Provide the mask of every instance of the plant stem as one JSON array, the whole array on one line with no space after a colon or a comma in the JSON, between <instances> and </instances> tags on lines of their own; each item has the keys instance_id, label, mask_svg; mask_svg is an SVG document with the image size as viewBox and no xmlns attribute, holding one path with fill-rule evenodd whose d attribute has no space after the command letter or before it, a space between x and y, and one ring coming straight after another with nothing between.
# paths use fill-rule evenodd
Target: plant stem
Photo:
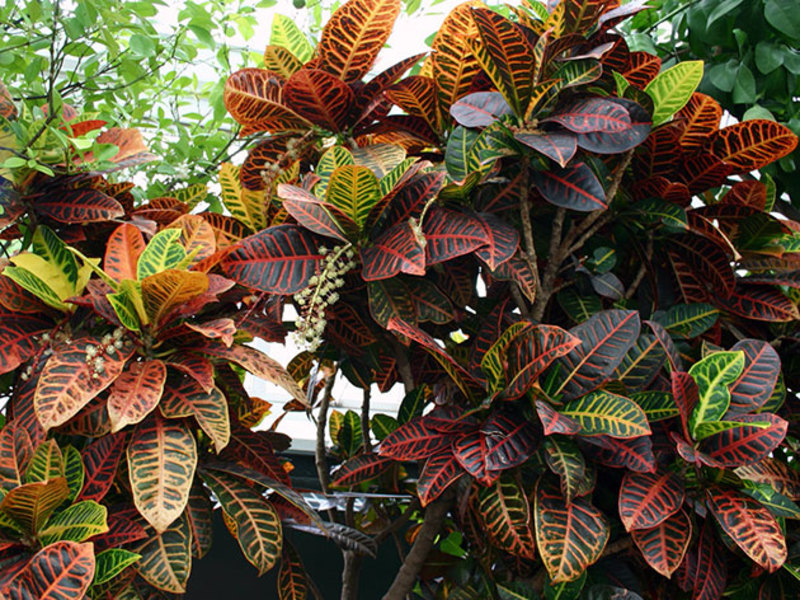
<instances>
[{"instance_id":1,"label":"plant stem","mask_svg":"<svg viewBox=\"0 0 800 600\"><path fill-rule=\"evenodd\" d=\"M336 376L335 371L327 380L324 388L319 410L317 417L317 424L315 454L315 464L321 489L324 494L328 493L329 476L325 440L325 428L328 420L327 415L332 394L332 390ZM328 514L331 521L335 520L333 511L329 509Z\"/></svg>"},{"instance_id":2,"label":"plant stem","mask_svg":"<svg viewBox=\"0 0 800 600\"><path fill-rule=\"evenodd\" d=\"M451 494L445 494L433 502L427 507L423 522L412 547L405 559L391 586L381 600L403 600L413 587L418 575L426 560L428 555L433 547L434 541L439 532L450 507L452 497Z\"/></svg>"},{"instance_id":3,"label":"plant stem","mask_svg":"<svg viewBox=\"0 0 800 600\"><path fill-rule=\"evenodd\" d=\"M551 230L551 237L548 254L546 261L546 266L542 278L539 291L535 299L531 315L534 321L541 321L553 290L553 284L558 271L558 267L562 261L560 247L561 249L561 240L566 211L563 207L559 207L556 211Z\"/></svg>"},{"instance_id":4,"label":"plant stem","mask_svg":"<svg viewBox=\"0 0 800 600\"><path fill-rule=\"evenodd\" d=\"M413 374L405 349L396 338L392 337L391 339L391 343L399 374L404 386L404 390L406 394L410 393L415 387Z\"/></svg>"},{"instance_id":5,"label":"plant stem","mask_svg":"<svg viewBox=\"0 0 800 600\"><path fill-rule=\"evenodd\" d=\"M361 411L361 423L363 447L364 453L368 454L372 452L372 448L369 434L370 432L370 422L369 415L370 409L371 389L368 387L363 390L363 397Z\"/></svg>"}]
</instances>

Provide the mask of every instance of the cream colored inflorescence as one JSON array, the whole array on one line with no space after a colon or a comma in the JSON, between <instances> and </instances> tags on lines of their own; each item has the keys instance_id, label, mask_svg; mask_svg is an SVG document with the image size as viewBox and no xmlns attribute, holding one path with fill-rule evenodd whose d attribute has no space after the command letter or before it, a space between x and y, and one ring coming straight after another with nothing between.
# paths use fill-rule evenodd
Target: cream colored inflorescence
<instances>
[{"instance_id":1,"label":"cream colored inflorescence","mask_svg":"<svg viewBox=\"0 0 800 600\"><path fill-rule=\"evenodd\" d=\"M320 273L311 278L307 287L293 296L300 315L295 322L296 328L293 334L293 341L299 346L304 347L313 352L320 346L327 321L326 317L327 309L339 300L339 290L344 286L346 274L356 266L355 251L350 243L332 248L320 247L319 252L324 256Z\"/></svg>"}]
</instances>

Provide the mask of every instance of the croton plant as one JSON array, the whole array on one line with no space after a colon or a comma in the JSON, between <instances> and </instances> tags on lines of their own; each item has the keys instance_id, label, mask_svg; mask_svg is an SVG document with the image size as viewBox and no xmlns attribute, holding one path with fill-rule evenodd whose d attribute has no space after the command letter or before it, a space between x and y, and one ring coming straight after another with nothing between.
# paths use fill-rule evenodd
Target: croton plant
<instances>
[{"instance_id":1,"label":"croton plant","mask_svg":"<svg viewBox=\"0 0 800 600\"><path fill-rule=\"evenodd\" d=\"M66 106L30 141L41 110L0 100L6 135L19 159L0 187L7 254L0 280L0 364L7 401L0 445L0 596L15 598L149 598L184 592L193 559L209 550L212 506L219 506L246 559L262 573L279 564L278 598L321 597L281 531L286 525L327 535L346 552L342 597L354 597L358 563L386 538L403 534L411 547L384 598L693 598L791 598L800 585L800 554L797 392L800 388L800 225L776 211L774 185L756 171L795 149L798 138L775 121L753 120L723 126L720 105L695 90L704 72L699 61L662 65L658 57L630 49L614 27L645 4L615 0L527 1L498 11L477 1L461 4L444 19L427 54L417 54L375 75L371 71L401 9L401 0L349 0L333 14L315 47L287 18L276 21L262 67L243 69L227 78L224 100L246 135L264 134L240 167L225 163L218 174L224 214L198 210L208 192L195 186L142 202L117 171L152 159L136 131L116 129ZM288 465L277 455L290 441L275 431L254 430L271 406L248 395L241 381L245 371L282 386L292 397L286 409L307 411L318 420L317 464L322 491L345 499L346 510L320 517L291 484ZM336 376L364 390L363 413L328 411ZM369 413L372 388L385 392L397 384L407 392L396 416ZM284 368L248 342L283 342L289 333L303 351ZM31 161L29 149L49 149ZM330 456L342 464L329 474Z\"/></svg>"}]
</instances>

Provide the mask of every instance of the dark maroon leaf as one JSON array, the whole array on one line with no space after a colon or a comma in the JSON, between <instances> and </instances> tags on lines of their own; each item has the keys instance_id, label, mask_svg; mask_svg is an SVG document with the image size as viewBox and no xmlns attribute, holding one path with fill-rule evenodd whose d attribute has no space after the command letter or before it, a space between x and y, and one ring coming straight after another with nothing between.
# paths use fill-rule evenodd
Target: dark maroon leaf
<instances>
[{"instance_id":1,"label":"dark maroon leaf","mask_svg":"<svg viewBox=\"0 0 800 600\"><path fill-rule=\"evenodd\" d=\"M501 116L514 114L512 110L502 95L497 92L476 92L461 98L450 107L450 113L459 124L468 127L484 127L492 124Z\"/></svg>"},{"instance_id":2,"label":"dark maroon leaf","mask_svg":"<svg viewBox=\"0 0 800 600\"><path fill-rule=\"evenodd\" d=\"M743 351L745 355L745 364L742 374L729 388L731 397L729 412L734 413L742 413L753 412L761 408L769 399L777 382L781 369L781 363L780 358L775 349L765 341L750 339L738 341L730 351Z\"/></svg>"},{"instance_id":3,"label":"dark maroon leaf","mask_svg":"<svg viewBox=\"0 0 800 600\"><path fill-rule=\"evenodd\" d=\"M479 220L464 214L443 208L435 207L429 211L423 223L423 229L427 243L426 248L426 265L432 265L446 261L471 252L489 243L490 241L483 226Z\"/></svg>"},{"instance_id":4,"label":"dark maroon leaf","mask_svg":"<svg viewBox=\"0 0 800 600\"><path fill-rule=\"evenodd\" d=\"M588 166L580 161L567 168L544 171L533 171L532 176L533 182L544 198L551 203L557 206L582 212L587 212L607 208L605 193L600 182Z\"/></svg>"},{"instance_id":5,"label":"dark maroon leaf","mask_svg":"<svg viewBox=\"0 0 800 600\"><path fill-rule=\"evenodd\" d=\"M363 279L367 281L375 281L392 277L400 273L420 276L425 274L425 251L423 247L408 222L403 221L396 224L377 238L372 246L363 250L361 254L363 266L362 273Z\"/></svg>"},{"instance_id":6,"label":"dark maroon leaf","mask_svg":"<svg viewBox=\"0 0 800 600\"><path fill-rule=\"evenodd\" d=\"M577 139L575 134L567 132L528 132L524 131L515 132L514 138L521 143L539 152L559 164L562 168L566 167L577 151Z\"/></svg>"}]
</instances>

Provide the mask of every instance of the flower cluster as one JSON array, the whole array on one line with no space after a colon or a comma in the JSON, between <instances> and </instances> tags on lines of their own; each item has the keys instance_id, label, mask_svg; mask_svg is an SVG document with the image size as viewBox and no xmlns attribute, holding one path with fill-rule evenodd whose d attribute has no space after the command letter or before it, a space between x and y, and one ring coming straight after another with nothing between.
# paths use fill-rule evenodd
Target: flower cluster
<instances>
[{"instance_id":1,"label":"flower cluster","mask_svg":"<svg viewBox=\"0 0 800 600\"><path fill-rule=\"evenodd\" d=\"M345 282L344 276L357 265L355 258L355 251L350 243L329 249L321 246L318 251L324 256L321 273L312 277L309 281L309 286L293 296L300 315L295 322L296 328L292 338L298 346L305 346L308 350L313 352L319 347L327 321L325 317L327 309L338 301L339 295L338 290L344 286Z\"/></svg>"},{"instance_id":2,"label":"flower cluster","mask_svg":"<svg viewBox=\"0 0 800 600\"><path fill-rule=\"evenodd\" d=\"M114 354L123 347L123 341L124 329L118 327L110 334L104 335L99 345L88 344L85 348L85 359L90 368L92 379L99 379L105 368L105 359L104 354L109 356Z\"/></svg>"}]
</instances>

